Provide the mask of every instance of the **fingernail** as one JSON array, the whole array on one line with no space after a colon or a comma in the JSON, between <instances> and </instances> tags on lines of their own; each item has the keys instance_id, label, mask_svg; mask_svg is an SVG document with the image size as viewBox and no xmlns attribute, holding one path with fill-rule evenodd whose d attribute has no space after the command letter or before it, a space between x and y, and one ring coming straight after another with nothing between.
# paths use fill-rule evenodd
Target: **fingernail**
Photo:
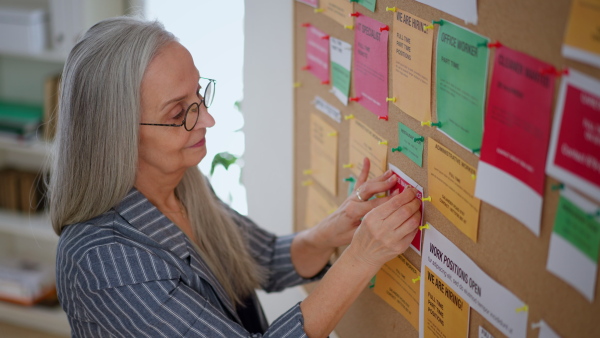
<instances>
[{"instance_id":1,"label":"fingernail","mask_svg":"<svg viewBox=\"0 0 600 338\"><path fill-rule=\"evenodd\" d=\"M387 181L390 182L390 183L395 181L396 179L396 178L392 176L393 177L388 178Z\"/></svg>"}]
</instances>

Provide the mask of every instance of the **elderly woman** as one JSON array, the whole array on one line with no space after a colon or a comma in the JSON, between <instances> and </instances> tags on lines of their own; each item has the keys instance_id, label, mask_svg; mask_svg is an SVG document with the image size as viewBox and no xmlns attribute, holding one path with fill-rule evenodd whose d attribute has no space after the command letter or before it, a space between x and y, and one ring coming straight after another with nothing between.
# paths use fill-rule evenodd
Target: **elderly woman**
<instances>
[{"instance_id":1,"label":"elderly woman","mask_svg":"<svg viewBox=\"0 0 600 338\"><path fill-rule=\"evenodd\" d=\"M207 109L213 100L216 81L202 77L187 50L158 23L114 17L92 27L70 53L64 68L55 154L49 190L52 224L60 238L57 256L57 282L59 298L71 324L73 336L188 337L323 337L329 334L371 278L385 262L406 250L415 233L420 216L414 190L408 189L401 194L370 200L373 195L386 191L395 184L390 172L366 182L369 165L368 159L358 180L359 189L345 201L338 210L314 228L290 236L278 237L261 229L247 218L236 213L216 197L196 165L206 156L206 130L215 123ZM254 290L258 288L273 291L323 278L315 291L268 326ZM335 247L350 244L332 267L328 262Z\"/></svg>"}]
</instances>

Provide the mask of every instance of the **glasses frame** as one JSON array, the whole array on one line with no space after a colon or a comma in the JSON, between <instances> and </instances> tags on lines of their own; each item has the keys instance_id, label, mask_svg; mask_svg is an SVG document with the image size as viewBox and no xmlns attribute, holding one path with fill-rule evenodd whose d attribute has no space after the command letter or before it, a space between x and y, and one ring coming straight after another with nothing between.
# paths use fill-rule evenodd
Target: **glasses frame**
<instances>
[{"instance_id":1,"label":"glasses frame","mask_svg":"<svg viewBox=\"0 0 600 338\"><path fill-rule=\"evenodd\" d=\"M200 105L204 104L207 109L212 105L212 101L214 100L214 96L216 91L216 80L208 78L200 77L200 79L208 80L209 84L204 88L204 92L200 101L200 103L196 102L192 103L186 110L183 120L181 124L168 124L146 123L140 123L140 125L157 126L176 127L180 127L184 126L185 130L190 131L194 129L198 121L200 115L200 111L196 116L196 120L193 125L189 130L186 125L186 124L189 111L192 107L197 106L197 109L200 110ZM206 93L210 87L212 89L211 96L209 105L206 102Z\"/></svg>"}]
</instances>

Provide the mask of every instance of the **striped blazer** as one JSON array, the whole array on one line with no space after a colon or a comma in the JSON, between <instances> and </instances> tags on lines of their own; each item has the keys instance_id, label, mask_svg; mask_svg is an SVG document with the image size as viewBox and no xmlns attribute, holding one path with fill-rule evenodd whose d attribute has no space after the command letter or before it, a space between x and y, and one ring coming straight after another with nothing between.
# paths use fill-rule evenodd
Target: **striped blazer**
<instances>
[{"instance_id":1,"label":"striped blazer","mask_svg":"<svg viewBox=\"0 0 600 338\"><path fill-rule=\"evenodd\" d=\"M277 319L263 334L247 331L224 290L182 231L154 206L144 195L134 188L118 205L105 213L88 221L67 226L60 236L57 254L57 285L59 300L69 319L74 337L304 337L303 317L298 303ZM250 220L225 206L242 232L256 261L271 273L263 288L268 292L312 281L321 278L327 267L312 279L304 279L295 272L290 255L290 248L294 235L278 237L259 228Z\"/></svg>"}]
</instances>

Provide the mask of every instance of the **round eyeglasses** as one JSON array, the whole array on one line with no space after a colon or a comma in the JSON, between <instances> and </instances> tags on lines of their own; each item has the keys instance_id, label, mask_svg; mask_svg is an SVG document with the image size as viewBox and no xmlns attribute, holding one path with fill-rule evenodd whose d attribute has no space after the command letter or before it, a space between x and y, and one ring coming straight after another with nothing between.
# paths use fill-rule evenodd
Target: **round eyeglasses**
<instances>
[{"instance_id":1,"label":"round eyeglasses","mask_svg":"<svg viewBox=\"0 0 600 338\"><path fill-rule=\"evenodd\" d=\"M200 113L200 105L204 104L206 108L209 108L212 104L214 100L215 90L216 84L216 80L212 79L205 78L201 78L200 82L201 88L204 88L204 92L199 103L195 102L190 105L182 116L184 118L180 124L167 124L145 123L140 123L140 125L160 126L175 127L179 127L183 126L188 131L193 130L198 121Z\"/></svg>"}]
</instances>

